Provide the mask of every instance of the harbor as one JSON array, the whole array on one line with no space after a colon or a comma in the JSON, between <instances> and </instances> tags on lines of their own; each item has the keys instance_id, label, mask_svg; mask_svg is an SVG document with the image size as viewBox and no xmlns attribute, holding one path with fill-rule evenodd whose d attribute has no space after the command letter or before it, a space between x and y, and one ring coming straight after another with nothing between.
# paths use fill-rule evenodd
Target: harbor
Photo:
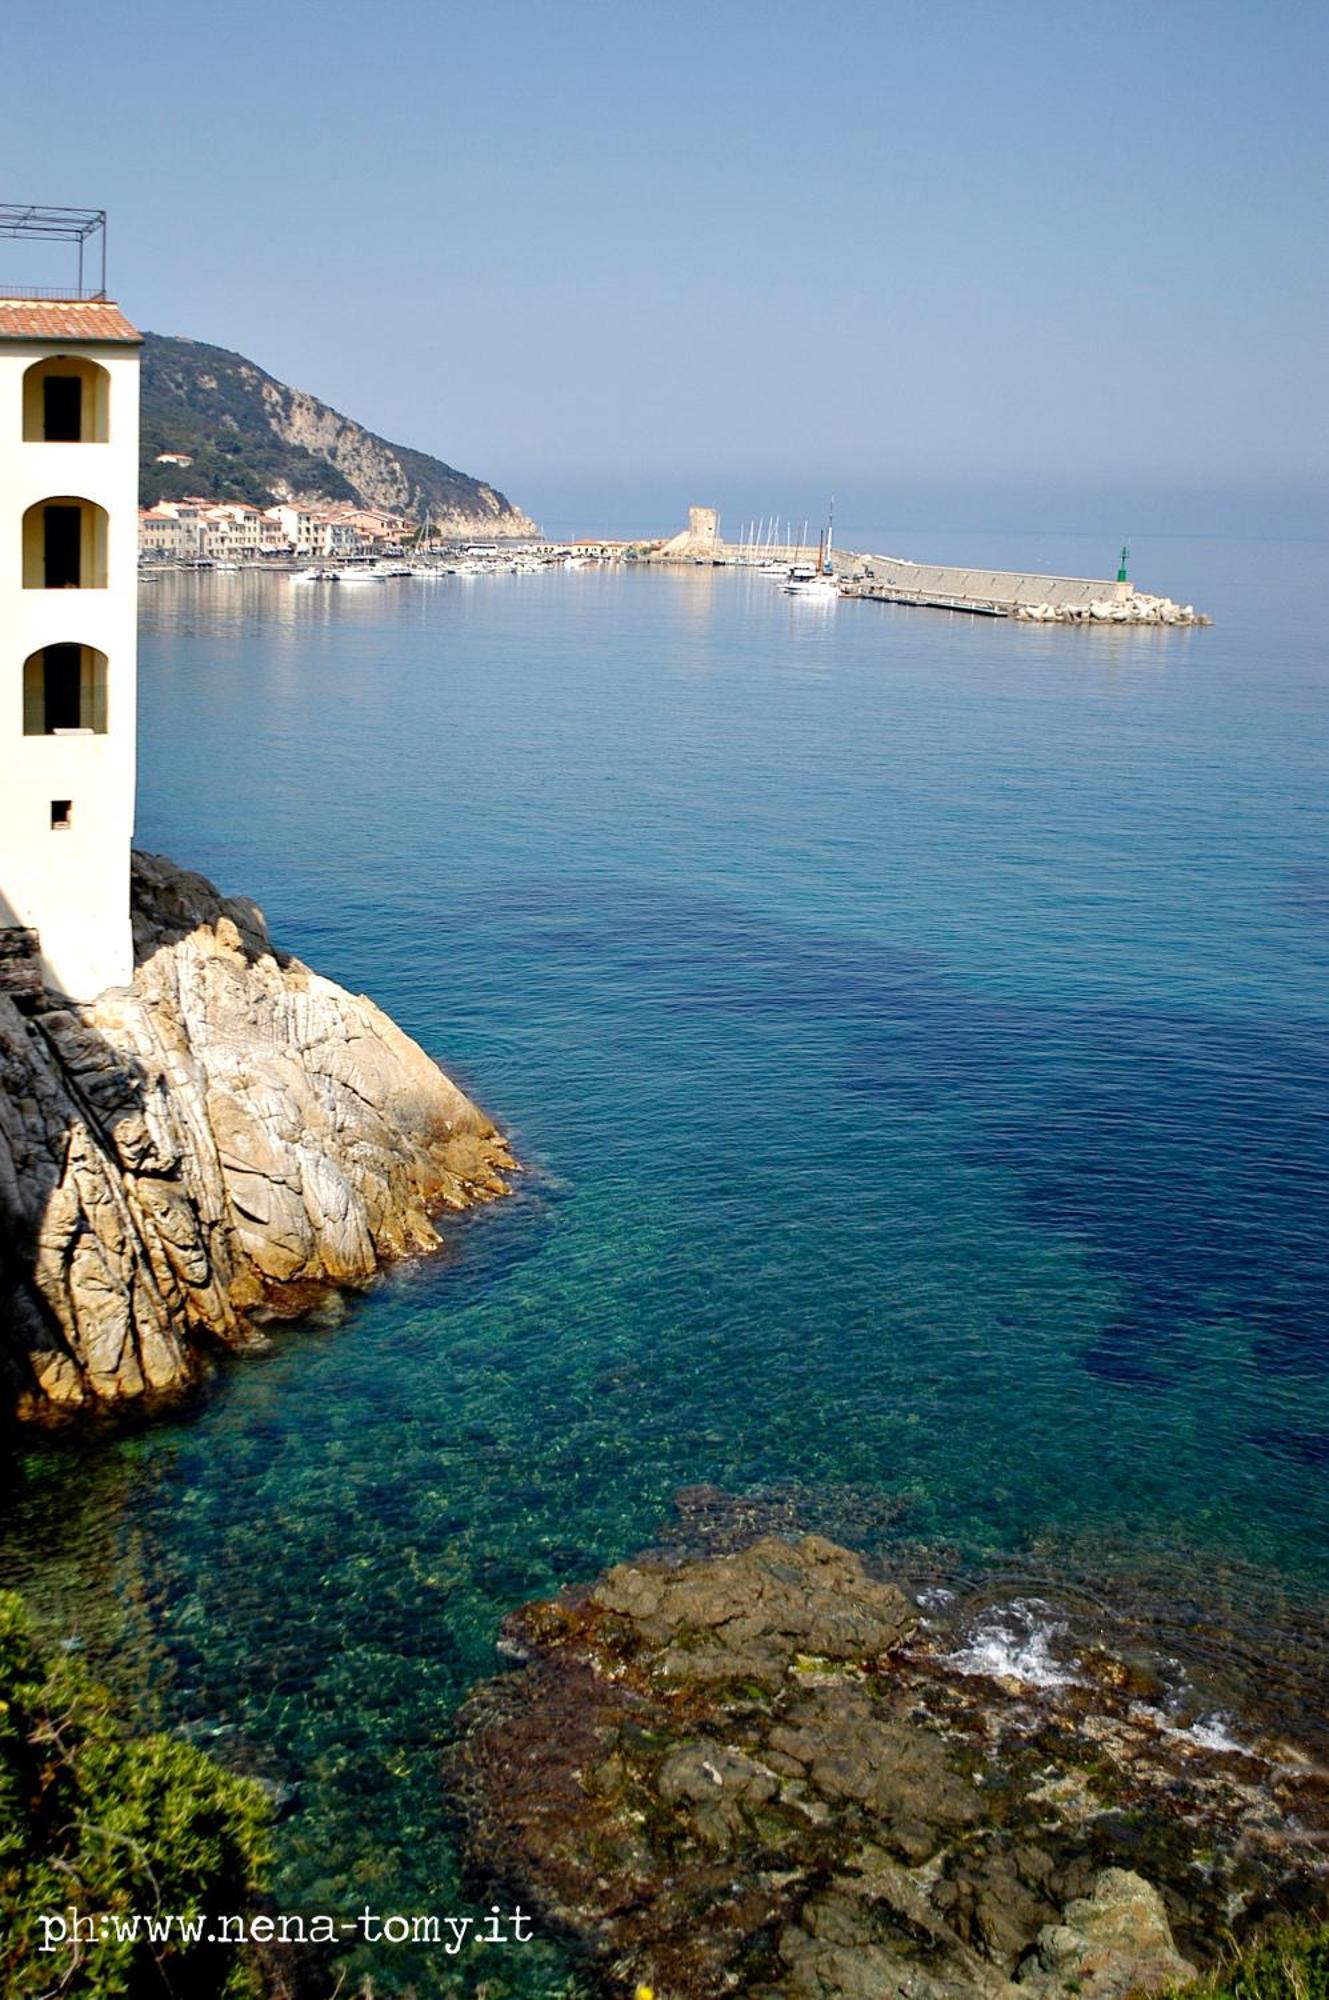
<instances>
[{"instance_id":1,"label":"harbor","mask_svg":"<svg viewBox=\"0 0 1329 2000\"><path fill-rule=\"evenodd\" d=\"M745 569L769 579L793 595L831 602L838 598L1039 624L1195 626L1212 622L1191 604L1139 589L1127 576L1127 551L1123 549L1116 577L1085 577L975 565L920 563L902 556L835 549L827 527L813 540L805 528L793 540L751 530L734 542L720 537L718 510L694 505L686 529L670 538L623 540L589 537L566 541L506 539L496 543L434 543L425 548L380 540L312 563L292 549L267 551L218 548L215 554L168 555L158 549L140 549L140 577L146 581L172 570L271 571L301 583L362 585L405 577L425 579L525 574L628 562Z\"/></svg>"},{"instance_id":2,"label":"harbor","mask_svg":"<svg viewBox=\"0 0 1329 2000\"><path fill-rule=\"evenodd\" d=\"M722 539L717 509L692 506L687 528L652 551L652 560L746 567L783 576L809 566L835 580L838 595L876 602L1037 623L1189 626L1212 622L1192 605L1138 589L1127 576L1128 551L1123 548L1115 578L1090 578L959 565L919 563L904 557L832 549L829 525L813 543L804 528L797 540L777 540L760 525L733 543Z\"/></svg>"}]
</instances>

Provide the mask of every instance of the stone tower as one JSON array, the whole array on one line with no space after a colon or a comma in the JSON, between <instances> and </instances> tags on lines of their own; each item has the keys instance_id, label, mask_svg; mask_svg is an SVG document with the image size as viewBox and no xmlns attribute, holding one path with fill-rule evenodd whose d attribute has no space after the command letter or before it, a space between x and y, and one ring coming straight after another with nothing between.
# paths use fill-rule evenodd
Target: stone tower
<instances>
[{"instance_id":1,"label":"stone tower","mask_svg":"<svg viewBox=\"0 0 1329 2000\"><path fill-rule=\"evenodd\" d=\"M689 522L687 530L675 536L660 547L658 554L667 558L688 558L704 560L714 555L718 545L719 514L715 508L692 505L689 509Z\"/></svg>"},{"instance_id":2,"label":"stone tower","mask_svg":"<svg viewBox=\"0 0 1329 2000\"><path fill-rule=\"evenodd\" d=\"M4 682L0 716L0 929L36 931L44 984L75 999L87 999L133 975L129 874L135 797L139 335L104 293L82 285L83 242L104 218L98 212L0 208L0 236L49 240L64 218L81 218L79 284L69 289L26 294L0 277L0 629Z\"/></svg>"}]
</instances>

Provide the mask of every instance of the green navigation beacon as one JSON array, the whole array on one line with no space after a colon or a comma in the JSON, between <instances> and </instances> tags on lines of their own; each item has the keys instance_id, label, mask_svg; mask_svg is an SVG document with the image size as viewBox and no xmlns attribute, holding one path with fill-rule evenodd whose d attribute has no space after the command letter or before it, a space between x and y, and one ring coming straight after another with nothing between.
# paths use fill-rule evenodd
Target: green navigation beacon
<instances>
[{"instance_id":1,"label":"green navigation beacon","mask_svg":"<svg viewBox=\"0 0 1329 2000\"><path fill-rule=\"evenodd\" d=\"M1128 581L1127 568L1129 553L1129 544L1123 544L1121 552L1119 567L1116 580L1120 584Z\"/></svg>"}]
</instances>

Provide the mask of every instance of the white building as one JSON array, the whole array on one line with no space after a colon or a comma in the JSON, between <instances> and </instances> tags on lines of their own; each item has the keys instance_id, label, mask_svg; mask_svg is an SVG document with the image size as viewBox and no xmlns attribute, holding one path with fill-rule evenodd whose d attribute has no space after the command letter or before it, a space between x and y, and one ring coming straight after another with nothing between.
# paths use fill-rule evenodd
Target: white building
<instances>
[{"instance_id":1,"label":"white building","mask_svg":"<svg viewBox=\"0 0 1329 2000\"><path fill-rule=\"evenodd\" d=\"M256 556L275 544L276 528L256 507L242 503L218 503L196 495L179 500L161 500L152 508L139 511L140 550L145 554L188 558L225 559Z\"/></svg>"},{"instance_id":2,"label":"white building","mask_svg":"<svg viewBox=\"0 0 1329 2000\"><path fill-rule=\"evenodd\" d=\"M139 545L141 553L178 558L198 558L206 553L204 545L206 523L204 509L199 504L159 502L154 508L139 512Z\"/></svg>"},{"instance_id":3,"label":"white building","mask_svg":"<svg viewBox=\"0 0 1329 2000\"><path fill-rule=\"evenodd\" d=\"M45 984L79 1000L129 980L133 964L128 875L135 792L138 413L140 335L106 298L40 299L0 296L0 635L4 691L0 709L0 925L38 931Z\"/></svg>"},{"instance_id":4,"label":"white building","mask_svg":"<svg viewBox=\"0 0 1329 2000\"><path fill-rule=\"evenodd\" d=\"M299 555L323 558L354 553L364 545L354 522L344 514L332 508L310 508L291 503L282 503L265 509L268 519L278 524L286 544Z\"/></svg>"}]
</instances>

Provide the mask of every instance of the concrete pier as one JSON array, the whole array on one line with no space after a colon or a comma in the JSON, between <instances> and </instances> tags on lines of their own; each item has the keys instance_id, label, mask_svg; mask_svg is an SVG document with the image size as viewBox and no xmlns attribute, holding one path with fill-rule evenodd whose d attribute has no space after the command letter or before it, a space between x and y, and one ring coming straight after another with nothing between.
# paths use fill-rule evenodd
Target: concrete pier
<instances>
[{"instance_id":1,"label":"concrete pier","mask_svg":"<svg viewBox=\"0 0 1329 2000\"><path fill-rule=\"evenodd\" d=\"M1068 577L1045 574L919 564L900 558L848 555L838 561L843 593L879 601L1042 623L1136 625L1191 625L1211 622L1191 606L1139 591L1128 581Z\"/></svg>"},{"instance_id":2,"label":"concrete pier","mask_svg":"<svg viewBox=\"0 0 1329 2000\"><path fill-rule=\"evenodd\" d=\"M848 587L854 594L894 602L1009 617L1023 607L1048 605L1057 609L1086 610L1094 603L1120 601L1129 595L1132 587L1107 580L914 563L906 559L877 556L844 557Z\"/></svg>"}]
</instances>

